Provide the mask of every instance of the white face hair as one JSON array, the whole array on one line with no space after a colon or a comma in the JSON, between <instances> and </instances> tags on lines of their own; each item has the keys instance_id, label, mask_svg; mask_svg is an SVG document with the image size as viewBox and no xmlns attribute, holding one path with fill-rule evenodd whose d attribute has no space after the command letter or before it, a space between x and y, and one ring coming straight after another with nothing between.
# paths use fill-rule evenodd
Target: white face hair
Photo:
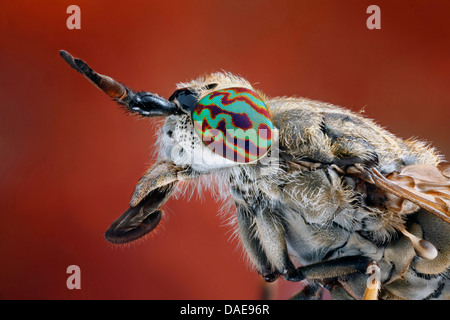
<instances>
[{"instance_id":1,"label":"white face hair","mask_svg":"<svg viewBox=\"0 0 450 320\"><path fill-rule=\"evenodd\" d=\"M182 167L187 166L191 167L194 171L205 173L220 169L240 165L215 153L204 145L200 138L195 132L190 115L184 115L167 117L159 137L159 155L172 162L176 165Z\"/></svg>"}]
</instances>

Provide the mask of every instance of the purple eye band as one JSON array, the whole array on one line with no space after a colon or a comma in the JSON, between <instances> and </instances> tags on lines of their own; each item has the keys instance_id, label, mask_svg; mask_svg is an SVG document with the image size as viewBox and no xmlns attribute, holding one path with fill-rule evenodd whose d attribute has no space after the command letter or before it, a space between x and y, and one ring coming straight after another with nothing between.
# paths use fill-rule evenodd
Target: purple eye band
<instances>
[{"instance_id":1,"label":"purple eye band","mask_svg":"<svg viewBox=\"0 0 450 320\"><path fill-rule=\"evenodd\" d=\"M247 163L255 161L266 154L271 144L273 125L268 111L266 106L260 97L254 92L245 88L230 88L216 91L202 98L194 109L192 115L195 130L202 139L203 143L214 152L230 160L241 163Z\"/></svg>"}]
</instances>

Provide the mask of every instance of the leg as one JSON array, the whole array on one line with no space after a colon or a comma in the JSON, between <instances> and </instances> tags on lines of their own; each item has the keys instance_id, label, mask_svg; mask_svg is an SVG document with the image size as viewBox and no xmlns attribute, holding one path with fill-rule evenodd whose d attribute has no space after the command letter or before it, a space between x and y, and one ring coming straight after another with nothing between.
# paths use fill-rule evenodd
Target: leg
<instances>
[{"instance_id":1,"label":"leg","mask_svg":"<svg viewBox=\"0 0 450 320\"><path fill-rule=\"evenodd\" d=\"M298 268L301 280L306 279L316 279L320 280L328 278L333 278L357 272L366 272L368 266L370 262L369 258L364 257L360 256L350 256L328 261L324 261L309 265Z\"/></svg>"},{"instance_id":2,"label":"leg","mask_svg":"<svg viewBox=\"0 0 450 320\"><path fill-rule=\"evenodd\" d=\"M348 292L344 286L336 280L332 285L328 285L326 286L330 294L332 300L356 300L356 298Z\"/></svg>"},{"instance_id":3,"label":"leg","mask_svg":"<svg viewBox=\"0 0 450 320\"><path fill-rule=\"evenodd\" d=\"M262 203L262 199L254 203L251 207L252 212L255 218L257 235L266 254L270 262L277 271L279 273L286 279L292 281L299 281L299 276L297 271L288 254L285 238L285 232L284 227L280 218L270 207L269 205Z\"/></svg>"},{"instance_id":4,"label":"leg","mask_svg":"<svg viewBox=\"0 0 450 320\"><path fill-rule=\"evenodd\" d=\"M247 252L249 258L266 281L274 281L279 274L283 275L285 279L293 281L298 281L298 272L289 257L285 240L285 234L284 227L281 220L264 198L262 195L255 197L253 193L250 195L240 189L239 186L233 186L231 190L236 203L238 214L238 225L243 245Z\"/></svg>"},{"instance_id":5,"label":"leg","mask_svg":"<svg viewBox=\"0 0 450 320\"><path fill-rule=\"evenodd\" d=\"M299 273L303 279L314 279L321 280L328 279L326 282L326 287L329 291L333 299L359 299L362 297L356 292L352 292L351 288L344 285L345 281L342 283L336 278L338 277L355 275L359 276L355 273L360 272L360 276L364 273L368 273L369 277L365 283L362 281L358 288L366 286L362 300L374 300L378 299L378 294L380 287L380 270L376 262L364 257L356 256L351 256L329 261L325 261L298 268ZM317 295L317 290L308 289L306 292L307 294L300 292L296 297L312 299Z\"/></svg>"},{"instance_id":6,"label":"leg","mask_svg":"<svg viewBox=\"0 0 450 320\"><path fill-rule=\"evenodd\" d=\"M290 300L321 300L324 298L324 294L325 290L321 284L316 282L312 282L305 285L305 287L300 291L291 297Z\"/></svg>"},{"instance_id":7,"label":"leg","mask_svg":"<svg viewBox=\"0 0 450 320\"><path fill-rule=\"evenodd\" d=\"M378 298L378 293L380 286L379 268L377 264L368 258L359 256L351 256L329 261L324 261L310 265L297 268L303 280L304 279L315 279L325 281L325 286L328 290L333 300L346 300L361 299L362 296L364 300L374 300ZM358 284L355 288L346 284L347 278L356 279ZM370 273L368 280L363 274Z\"/></svg>"},{"instance_id":8,"label":"leg","mask_svg":"<svg viewBox=\"0 0 450 320\"><path fill-rule=\"evenodd\" d=\"M236 203L237 211L237 223L241 242L246 251L248 257L257 270L259 274L261 274L265 281L270 282L275 281L279 274L274 270L269 262L258 238L256 235L254 216L253 215L246 206Z\"/></svg>"}]
</instances>

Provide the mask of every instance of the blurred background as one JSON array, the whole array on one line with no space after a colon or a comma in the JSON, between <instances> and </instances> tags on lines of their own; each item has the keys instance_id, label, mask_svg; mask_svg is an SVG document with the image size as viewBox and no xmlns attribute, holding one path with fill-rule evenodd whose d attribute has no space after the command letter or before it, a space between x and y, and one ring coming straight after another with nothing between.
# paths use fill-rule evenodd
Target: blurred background
<instances>
[{"instance_id":1,"label":"blurred background","mask_svg":"<svg viewBox=\"0 0 450 320\"><path fill-rule=\"evenodd\" d=\"M225 70L243 76L269 96L295 95L337 104L358 111L364 108L366 115L402 138L415 136L430 142L449 159L450 73L450 1L322 1L267 1L261 0L195 1L101 0L53 1L13 0L0 3L0 299L258 299L262 297L263 284L256 273L245 263L237 242L230 240L232 231L218 214L219 205L214 194L204 193L191 200L173 199L166 204L166 217L156 234L126 246L113 246L104 240L103 234L112 221L125 211L136 182L154 161L152 155L155 138L155 122L130 117L67 65L58 55L58 50L64 49L87 62L99 72L109 75L135 89L153 91L168 99L176 84L210 72ZM285 299L299 289L301 285L279 280L270 298ZM381 7L381 30L368 30L366 8L373 3ZM81 8L81 30L68 30L66 8L73 3ZM73 264L81 267L81 290L68 290L66 268Z\"/></svg>"}]
</instances>

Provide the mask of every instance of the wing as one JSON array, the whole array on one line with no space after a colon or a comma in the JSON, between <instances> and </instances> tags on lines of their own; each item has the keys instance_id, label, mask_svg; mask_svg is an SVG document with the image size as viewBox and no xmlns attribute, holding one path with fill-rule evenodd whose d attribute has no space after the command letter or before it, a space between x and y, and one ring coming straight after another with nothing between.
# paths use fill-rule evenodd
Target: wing
<instances>
[{"instance_id":1,"label":"wing","mask_svg":"<svg viewBox=\"0 0 450 320\"><path fill-rule=\"evenodd\" d=\"M384 177L377 169L373 168L367 169L368 173L376 186L383 190L388 198L387 207L395 212L404 213L410 213L405 211L405 201L409 201L417 205L434 214L450 224L450 166L444 167L437 167L430 165L424 165L416 164L404 166L399 172L394 172Z\"/></svg>"}]
</instances>

